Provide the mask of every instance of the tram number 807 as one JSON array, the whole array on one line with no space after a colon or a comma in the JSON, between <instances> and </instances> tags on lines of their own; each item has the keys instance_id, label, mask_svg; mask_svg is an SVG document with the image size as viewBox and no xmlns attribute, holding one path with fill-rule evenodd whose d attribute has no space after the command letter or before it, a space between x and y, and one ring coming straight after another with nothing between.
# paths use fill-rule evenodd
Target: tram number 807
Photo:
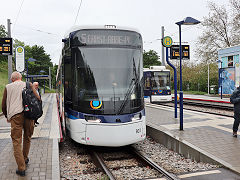
<instances>
[{"instance_id":1,"label":"tram number 807","mask_svg":"<svg viewBox=\"0 0 240 180\"><path fill-rule=\"evenodd\" d=\"M137 128L139 129L136 129L136 134L142 133L141 132L141 128Z\"/></svg>"}]
</instances>

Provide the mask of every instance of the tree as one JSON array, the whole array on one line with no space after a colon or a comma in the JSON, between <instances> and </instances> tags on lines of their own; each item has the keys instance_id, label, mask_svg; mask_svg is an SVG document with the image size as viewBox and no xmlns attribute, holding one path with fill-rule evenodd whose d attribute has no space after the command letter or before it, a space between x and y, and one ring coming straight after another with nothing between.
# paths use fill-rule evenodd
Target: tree
<instances>
[{"instance_id":1,"label":"tree","mask_svg":"<svg viewBox=\"0 0 240 180\"><path fill-rule=\"evenodd\" d=\"M8 37L7 36L7 32L4 25L0 25L0 38ZM1 55L0 56L0 62L4 61L7 62L7 56Z\"/></svg>"},{"instance_id":2,"label":"tree","mask_svg":"<svg viewBox=\"0 0 240 180\"><path fill-rule=\"evenodd\" d=\"M240 13L239 15L240 10L239 5L240 5L239 1L235 0L231 0L230 3L231 8L232 7L233 11L227 11L226 7L224 6L220 6L210 1L208 5L210 10L208 17L204 17L204 19L202 23L201 24L203 29L203 33L198 39L197 44L197 48L196 52L201 59L205 63L209 61L214 62L218 59L218 55L217 53L219 48L224 48L236 45L240 43L239 32L240 32L239 25Z\"/></svg>"},{"instance_id":3,"label":"tree","mask_svg":"<svg viewBox=\"0 0 240 180\"><path fill-rule=\"evenodd\" d=\"M0 25L0 36L1 38L6 37L7 37L7 33L6 29L4 25Z\"/></svg>"},{"instance_id":4,"label":"tree","mask_svg":"<svg viewBox=\"0 0 240 180\"><path fill-rule=\"evenodd\" d=\"M49 67L52 67L53 65L50 58L50 55L46 53L43 46L39 46L35 45L30 48L30 57L26 57L28 58L32 58L36 60L35 62L29 62L29 74L36 75L40 74L40 71L44 71L45 73L43 74L48 74L49 70Z\"/></svg>"},{"instance_id":5,"label":"tree","mask_svg":"<svg viewBox=\"0 0 240 180\"><path fill-rule=\"evenodd\" d=\"M162 64L160 63L162 62L158 61L159 57L156 51L152 50L151 50L147 52L145 51L144 50L143 57L143 64L144 68L149 68L150 66L154 66L154 65L158 66Z\"/></svg>"}]
</instances>

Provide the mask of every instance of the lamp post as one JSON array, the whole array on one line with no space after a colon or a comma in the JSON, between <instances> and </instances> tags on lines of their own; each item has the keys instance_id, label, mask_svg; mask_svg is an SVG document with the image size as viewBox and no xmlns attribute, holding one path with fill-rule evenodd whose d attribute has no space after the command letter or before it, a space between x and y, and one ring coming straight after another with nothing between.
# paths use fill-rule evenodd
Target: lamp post
<instances>
[{"instance_id":1,"label":"lamp post","mask_svg":"<svg viewBox=\"0 0 240 180\"><path fill-rule=\"evenodd\" d=\"M176 22L176 23L179 27L179 53L180 57L179 55L180 65L180 90L179 94L180 98L180 130L183 130L183 99L182 82L182 55L181 38L181 25L193 25L198 24L201 22L191 17L187 17L182 21Z\"/></svg>"},{"instance_id":2,"label":"lamp post","mask_svg":"<svg viewBox=\"0 0 240 180\"><path fill-rule=\"evenodd\" d=\"M36 59L30 58L28 59L26 59L27 69L27 82L28 80L28 63L29 61L32 62L36 61Z\"/></svg>"}]
</instances>

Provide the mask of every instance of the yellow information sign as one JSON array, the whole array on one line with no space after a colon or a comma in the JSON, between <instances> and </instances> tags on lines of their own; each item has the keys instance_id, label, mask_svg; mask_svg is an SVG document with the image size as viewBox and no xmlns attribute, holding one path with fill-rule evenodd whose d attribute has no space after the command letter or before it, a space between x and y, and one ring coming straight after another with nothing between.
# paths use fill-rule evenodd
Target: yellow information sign
<instances>
[{"instance_id":1,"label":"yellow information sign","mask_svg":"<svg viewBox=\"0 0 240 180\"><path fill-rule=\"evenodd\" d=\"M171 47L173 42L171 37L167 36L163 38L162 43L164 47Z\"/></svg>"}]
</instances>

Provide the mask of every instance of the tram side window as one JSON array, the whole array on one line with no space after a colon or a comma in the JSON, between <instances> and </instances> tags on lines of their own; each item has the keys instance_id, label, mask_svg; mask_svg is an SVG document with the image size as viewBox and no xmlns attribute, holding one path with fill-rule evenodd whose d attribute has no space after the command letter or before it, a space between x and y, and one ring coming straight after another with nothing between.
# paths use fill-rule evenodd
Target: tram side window
<instances>
[{"instance_id":1,"label":"tram side window","mask_svg":"<svg viewBox=\"0 0 240 180\"><path fill-rule=\"evenodd\" d=\"M150 85L151 80L150 77L146 77L145 80L145 87L144 85L145 89L150 89L151 87L151 83Z\"/></svg>"},{"instance_id":2,"label":"tram side window","mask_svg":"<svg viewBox=\"0 0 240 180\"><path fill-rule=\"evenodd\" d=\"M64 82L65 90L65 96L67 101L71 101L72 99L72 95L71 88L72 90L71 86L72 87L71 68L71 64L65 64L65 84Z\"/></svg>"}]
</instances>

